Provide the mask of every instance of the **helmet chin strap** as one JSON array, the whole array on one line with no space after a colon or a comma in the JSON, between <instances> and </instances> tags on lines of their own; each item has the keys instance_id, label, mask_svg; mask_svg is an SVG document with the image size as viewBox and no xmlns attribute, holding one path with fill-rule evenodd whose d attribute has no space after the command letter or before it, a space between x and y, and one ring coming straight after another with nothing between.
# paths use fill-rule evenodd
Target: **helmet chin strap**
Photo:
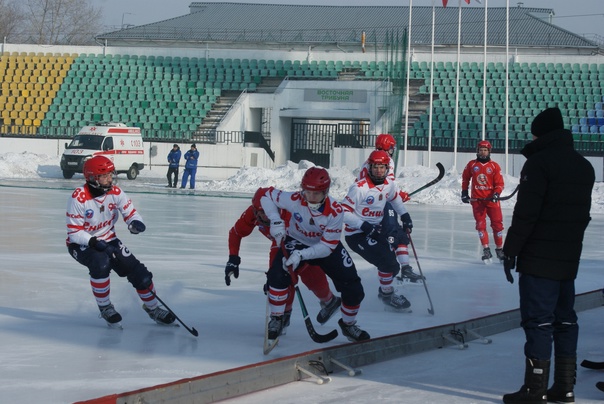
<instances>
[{"instance_id":1,"label":"helmet chin strap","mask_svg":"<svg viewBox=\"0 0 604 404\"><path fill-rule=\"evenodd\" d=\"M305 192L303 192L304 199L307 205L311 210L316 211L320 209L323 205L327 196L327 192L324 192L324 194L323 198L320 202L316 203L312 203L308 201L305 195Z\"/></svg>"},{"instance_id":2,"label":"helmet chin strap","mask_svg":"<svg viewBox=\"0 0 604 404\"><path fill-rule=\"evenodd\" d=\"M111 182L107 185L105 186L101 185L98 181L98 179L93 180L95 181L87 181L90 187L99 192L100 192L100 196L101 195L107 192L112 189L113 183L114 182Z\"/></svg>"}]
</instances>

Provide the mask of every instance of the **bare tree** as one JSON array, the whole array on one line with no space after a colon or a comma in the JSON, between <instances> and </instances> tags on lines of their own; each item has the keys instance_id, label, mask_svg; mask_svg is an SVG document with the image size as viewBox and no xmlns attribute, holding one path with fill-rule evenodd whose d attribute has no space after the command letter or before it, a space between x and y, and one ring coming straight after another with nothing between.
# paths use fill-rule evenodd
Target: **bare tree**
<instances>
[{"instance_id":1,"label":"bare tree","mask_svg":"<svg viewBox=\"0 0 604 404\"><path fill-rule=\"evenodd\" d=\"M16 36L20 33L24 23L24 15L17 0L0 0L0 40Z\"/></svg>"},{"instance_id":2,"label":"bare tree","mask_svg":"<svg viewBox=\"0 0 604 404\"><path fill-rule=\"evenodd\" d=\"M26 12L29 36L28 42L39 44L62 44L79 45L92 43L95 37L101 30L102 8L96 8L86 0L25 0L24 5Z\"/></svg>"}]
</instances>

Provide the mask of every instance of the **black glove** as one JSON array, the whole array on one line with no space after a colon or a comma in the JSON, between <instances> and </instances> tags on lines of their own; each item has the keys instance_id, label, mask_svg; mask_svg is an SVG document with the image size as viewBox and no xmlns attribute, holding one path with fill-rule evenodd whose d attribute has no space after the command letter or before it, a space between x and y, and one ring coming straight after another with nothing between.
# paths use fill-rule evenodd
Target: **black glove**
<instances>
[{"instance_id":1,"label":"black glove","mask_svg":"<svg viewBox=\"0 0 604 404\"><path fill-rule=\"evenodd\" d=\"M146 226L142 222L137 220L133 220L128 226L128 230L132 233L130 234L136 234L144 232L146 230Z\"/></svg>"},{"instance_id":2,"label":"black glove","mask_svg":"<svg viewBox=\"0 0 604 404\"><path fill-rule=\"evenodd\" d=\"M406 233L412 233L413 223L410 217L410 214L407 212L401 216L401 220L403 229Z\"/></svg>"},{"instance_id":3,"label":"black glove","mask_svg":"<svg viewBox=\"0 0 604 404\"><path fill-rule=\"evenodd\" d=\"M361 226L361 230L369 237L375 240L378 240L380 233L380 226L378 225L373 225L367 222L363 222Z\"/></svg>"},{"instance_id":4,"label":"black glove","mask_svg":"<svg viewBox=\"0 0 604 404\"><path fill-rule=\"evenodd\" d=\"M500 194L496 192L492 195L491 201L493 202L497 202L499 200L500 196Z\"/></svg>"},{"instance_id":5,"label":"black glove","mask_svg":"<svg viewBox=\"0 0 604 404\"><path fill-rule=\"evenodd\" d=\"M106 250L108 246L108 243L103 240L97 239L97 237L91 237L88 243L89 247L93 248L98 251L102 252Z\"/></svg>"},{"instance_id":6,"label":"black glove","mask_svg":"<svg viewBox=\"0 0 604 404\"><path fill-rule=\"evenodd\" d=\"M409 240L408 233L402 228L398 227L398 228L394 230L389 233L386 239L391 246L392 250L397 250L396 249L400 244L409 245Z\"/></svg>"},{"instance_id":7,"label":"black glove","mask_svg":"<svg viewBox=\"0 0 604 404\"><path fill-rule=\"evenodd\" d=\"M503 262L504 270L506 277L507 281L513 284L514 283L514 279L510 271L516 267L516 257L508 257L507 254L504 258Z\"/></svg>"},{"instance_id":8,"label":"black glove","mask_svg":"<svg viewBox=\"0 0 604 404\"><path fill-rule=\"evenodd\" d=\"M468 203L470 202L470 198L468 192L468 190L462 190L461 195L461 201L464 203Z\"/></svg>"},{"instance_id":9,"label":"black glove","mask_svg":"<svg viewBox=\"0 0 604 404\"><path fill-rule=\"evenodd\" d=\"M101 239L97 239L97 237L92 237L89 241L88 246L100 252L105 252L110 258L115 259L117 258L116 253L115 255L116 248L112 246L112 245Z\"/></svg>"},{"instance_id":10,"label":"black glove","mask_svg":"<svg viewBox=\"0 0 604 404\"><path fill-rule=\"evenodd\" d=\"M230 286L231 282L230 276L233 275L237 279L239 275L239 267L241 260L239 256L235 255L229 255L229 258L225 268L225 282L227 286Z\"/></svg>"}]
</instances>

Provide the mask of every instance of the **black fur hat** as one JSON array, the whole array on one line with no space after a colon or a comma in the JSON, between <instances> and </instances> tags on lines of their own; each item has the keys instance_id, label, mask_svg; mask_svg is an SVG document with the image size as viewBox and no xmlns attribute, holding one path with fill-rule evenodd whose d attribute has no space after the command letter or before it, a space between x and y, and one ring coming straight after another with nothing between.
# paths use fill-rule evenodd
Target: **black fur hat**
<instances>
[{"instance_id":1,"label":"black fur hat","mask_svg":"<svg viewBox=\"0 0 604 404\"><path fill-rule=\"evenodd\" d=\"M556 130L564 129L564 124L561 112L559 108L555 107L553 108L549 108L538 114L534 119L531 126L531 132L534 136L538 137L540 136Z\"/></svg>"}]
</instances>

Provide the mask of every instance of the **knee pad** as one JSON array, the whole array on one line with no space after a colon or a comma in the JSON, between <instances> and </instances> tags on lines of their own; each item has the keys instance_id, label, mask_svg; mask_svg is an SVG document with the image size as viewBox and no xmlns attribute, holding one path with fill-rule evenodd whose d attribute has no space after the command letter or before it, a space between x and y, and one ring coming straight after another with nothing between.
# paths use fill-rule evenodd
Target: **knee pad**
<instances>
[{"instance_id":1,"label":"knee pad","mask_svg":"<svg viewBox=\"0 0 604 404\"><path fill-rule=\"evenodd\" d=\"M143 263L139 263L127 276L128 281L138 290L146 290L151 286L153 274L149 271Z\"/></svg>"},{"instance_id":2,"label":"knee pad","mask_svg":"<svg viewBox=\"0 0 604 404\"><path fill-rule=\"evenodd\" d=\"M358 276L356 279L348 281L343 286L345 290L340 290L343 304L349 306L355 306L360 305L365 296L361 280Z\"/></svg>"},{"instance_id":3,"label":"knee pad","mask_svg":"<svg viewBox=\"0 0 604 404\"><path fill-rule=\"evenodd\" d=\"M284 289L288 287L291 283L291 279L290 274L279 268L275 269L271 268L267 274L267 284L277 289Z\"/></svg>"},{"instance_id":4,"label":"knee pad","mask_svg":"<svg viewBox=\"0 0 604 404\"><path fill-rule=\"evenodd\" d=\"M110 273L111 267L110 260L108 255L104 253L97 253L95 259L91 260L88 267L90 276L95 279L100 279L108 277Z\"/></svg>"}]
</instances>

